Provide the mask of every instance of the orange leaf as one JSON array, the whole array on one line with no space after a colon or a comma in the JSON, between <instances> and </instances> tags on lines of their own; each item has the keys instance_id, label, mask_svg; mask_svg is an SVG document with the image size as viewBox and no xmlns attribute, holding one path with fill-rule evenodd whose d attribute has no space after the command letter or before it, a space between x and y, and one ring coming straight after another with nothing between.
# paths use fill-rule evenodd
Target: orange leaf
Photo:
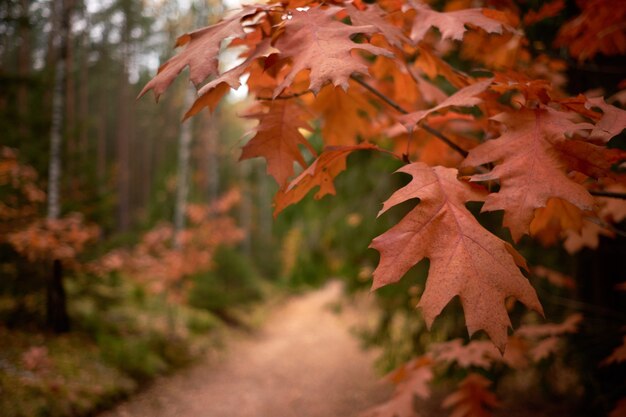
<instances>
[{"instance_id":1,"label":"orange leaf","mask_svg":"<svg viewBox=\"0 0 626 417\"><path fill-rule=\"evenodd\" d=\"M359 150L379 150L381 149L370 143L364 143L359 145L347 146L326 147L317 159L305 170L286 187L281 188L277 193L274 199L274 216L276 216L289 205L296 203L306 196L313 188L320 187L315 196L317 200L328 194L333 195L336 193L333 182L334 178L340 173L346 169L346 158L353 152Z\"/></svg>"},{"instance_id":2,"label":"orange leaf","mask_svg":"<svg viewBox=\"0 0 626 417\"><path fill-rule=\"evenodd\" d=\"M294 161L306 169L306 164L298 145L304 146L316 157L316 153L299 129L312 130L307 122L308 114L298 105L290 100L275 100L266 105L268 112L258 112L246 115L247 118L255 118L259 120L259 124L255 129L255 134L252 138L243 148L240 160L250 159L256 157L264 157L267 162L267 173L272 175L280 186L284 185L294 173Z\"/></svg>"}]
</instances>

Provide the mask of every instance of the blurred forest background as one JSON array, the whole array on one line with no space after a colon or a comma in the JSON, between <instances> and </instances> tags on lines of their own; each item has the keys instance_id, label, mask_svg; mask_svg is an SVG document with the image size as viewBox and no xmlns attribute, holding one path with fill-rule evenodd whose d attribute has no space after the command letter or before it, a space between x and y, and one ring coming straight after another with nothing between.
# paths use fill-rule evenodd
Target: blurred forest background
<instances>
[{"instance_id":1,"label":"blurred forest background","mask_svg":"<svg viewBox=\"0 0 626 417\"><path fill-rule=\"evenodd\" d=\"M176 36L215 21L236 4L214 0L2 0L0 6L0 414L8 417L86 415L110 406L156 376L180 368L221 343L221 331L228 326L251 328L258 322L258 305L290 292L320 285L330 277L344 277L350 290L368 288L378 257L365 244L399 220L400 212L373 221L381 203L404 179L379 173L393 171L400 163L364 153L351 156L351 169L337 179L338 196L315 202L311 195L273 220L271 199L276 187L259 160L236 163L253 122L236 117L246 109L245 90L231 93L213 114L206 113L180 123L195 94L182 76L157 105L148 98L134 99L163 61L172 55ZM597 364L619 344L619 328L625 323L624 294L613 286L623 280L624 237L601 237L598 250L581 249L574 258L566 250L523 240L522 250L533 265L547 266L534 282L549 317L558 322L578 312L586 313L582 331L567 334L559 358L543 365L538 389L553 399L586 394L590 408L609 409L624 388L623 367L598 370ZM397 285L377 292L381 313L377 327L361 331L363 343L384 347L378 368L386 372L425 350L429 343L467 337L458 303L432 333L413 310L426 276L427 265L422 263ZM623 74L618 60L602 58L584 66L566 68L565 89L575 92L601 88L607 97L615 93ZM529 29L529 38L550 41L561 22L557 19ZM315 147L322 147L319 124L309 139ZM500 224L498 215L480 215L483 223ZM592 387L581 394L579 386Z\"/></svg>"},{"instance_id":2,"label":"blurred forest background","mask_svg":"<svg viewBox=\"0 0 626 417\"><path fill-rule=\"evenodd\" d=\"M365 215L373 218L389 184L372 169L345 174L342 200L314 202L312 198L273 221L271 198L277 187L266 174L262 160L236 164L246 133L256 123L236 117L246 109L245 90L233 93L213 114L205 113L181 125L182 116L193 100L194 92L182 77L158 105L148 98L134 100L143 86L155 74L159 64L172 55L175 38L188 31L215 21L234 5L212 0L178 1L173 0L49 1L0 1L0 344L0 409L3 416L84 415L109 406L155 377L190 363L204 351L220 344L222 327L253 327L257 320L254 305L296 290L316 286L337 275L361 276L360 287L367 287L376 257L372 251L366 255L365 242L391 223L360 222ZM395 166L391 161L371 160L374 165ZM319 130L310 139L321 145Z\"/></svg>"}]
</instances>

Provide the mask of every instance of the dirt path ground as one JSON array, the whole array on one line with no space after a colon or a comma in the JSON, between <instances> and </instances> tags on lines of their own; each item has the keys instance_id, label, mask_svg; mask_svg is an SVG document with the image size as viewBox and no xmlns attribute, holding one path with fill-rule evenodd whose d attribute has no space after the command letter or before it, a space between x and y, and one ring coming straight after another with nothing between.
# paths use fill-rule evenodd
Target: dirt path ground
<instances>
[{"instance_id":1,"label":"dirt path ground","mask_svg":"<svg viewBox=\"0 0 626 417\"><path fill-rule=\"evenodd\" d=\"M333 282L321 290L292 299L272 312L266 323L259 332L242 340L233 341L218 362L213 358L178 375L158 381L148 390L100 417L333 417L356 417L361 410L386 399L389 392L387 386L381 386L372 368L372 354L359 349L358 342L349 332L349 327L359 319L359 311L351 307L341 309L341 313L333 313L328 305L340 299L340 284Z\"/></svg>"}]
</instances>

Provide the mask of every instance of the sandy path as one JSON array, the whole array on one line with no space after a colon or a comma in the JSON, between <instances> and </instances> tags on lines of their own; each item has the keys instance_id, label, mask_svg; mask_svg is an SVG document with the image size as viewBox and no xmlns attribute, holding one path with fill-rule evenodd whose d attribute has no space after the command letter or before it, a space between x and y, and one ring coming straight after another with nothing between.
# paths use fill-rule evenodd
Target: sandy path
<instances>
[{"instance_id":1,"label":"sandy path","mask_svg":"<svg viewBox=\"0 0 626 417\"><path fill-rule=\"evenodd\" d=\"M217 360L211 359L175 376L158 381L149 390L99 417L355 417L366 407L385 400L389 392L388 388L380 385L372 367L372 354L360 351L357 340L349 333L349 327L359 319L359 312L353 308L345 308L338 314L331 312L327 305L340 298L340 285L335 282L318 291L294 298L272 312L263 328L253 336L231 342L228 351Z\"/></svg>"}]
</instances>

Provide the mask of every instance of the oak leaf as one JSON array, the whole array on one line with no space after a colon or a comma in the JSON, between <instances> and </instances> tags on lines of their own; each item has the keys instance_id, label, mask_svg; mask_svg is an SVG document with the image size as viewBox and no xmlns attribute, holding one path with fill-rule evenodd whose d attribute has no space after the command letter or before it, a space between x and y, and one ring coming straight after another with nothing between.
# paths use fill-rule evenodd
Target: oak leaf
<instances>
[{"instance_id":1,"label":"oak leaf","mask_svg":"<svg viewBox=\"0 0 626 417\"><path fill-rule=\"evenodd\" d=\"M612 138L626 129L626 110L621 109L606 103L603 98L599 97L598 98L588 99L585 107L589 109L598 108L602 111L603 115L601 119L596 124L590 135L590 139L597 139L606 143Z\"/></svg>"},{"instance_id":2,"label":"oak leaf","mask_svg":"<svg viewBox=\"0 0 626 417\"><path fill-rule=\"evenodd\" d=\"M413 112L399 117L399 120L410 130L422 120L432 113L451 106L465 106L463 107L473 106L480 103L481 99L476 96L484 91L490 86L492 79L488 79L470 85L461 89L436 106L429 109Z\"/></svg>"},{"instance_id":3,"label":"oak leaf","mask_svg":"<svg viewBox=\"0 0 626 417\"><path fill-rule=\"evenodd\" d=\"M256 157L265 157L267 164L267 171L269 175L273 176L280 186L284 185L294 173L294 162L306 169L306 163L299 146L305 146L313 156L317 156L315 151L299 130L312 130L306 120L309 116L307 112L291 100L275 100L266 105L268 111L261 111L246 115L247 118L254 118L259 120L259 124L255 129L255 134L249 142L243 147L240 161Z\"/></svg>"},{"instance_id":4,"label":"oak leaf","mask_svg":"<svg viewBox=\"0 0 626 417\"><path fill-rule=\"evenodd\" d=\"M413 10L416 12L409 38L416 44L423 40L426 34L431 27L437 27L439 30L443 39L463 40L463 36L466 31L466 25L469 25L480 28L489 33L502 33L504 27L510 28L500 21L487 16L484 10L479 8L470 9L448 12L438 12L421 3L413 0L409 0L403 8L404 11Z\"/></svg>"},{"instance_id":5,"label":"oak leaf","mask_svg":"<svg viewBox=\"0 0 626 417\"><path fill-rule=\"evenodd\" d=\"M522 258L511 246L483 228L464 205L468 201L482 201L485 193L458 179L456 169L437 167L431 168L421 162L403 166L399 171L412 175L413 179L408 185L394 193L385 203L379 215L394 206L410 199L419 198L420 203L396 225L383 234L375 238L370 246L380 252L380 262L374 273L373 289L396 282L411 268L426 257L430 260L429 276L419 306L429 327L453 297L459 296L465 312L467 326L470 334L482 329L487 333L497 347L502 351L507 341L507 330L511 325L504 303L507 297L512 296L521 301L530 308L542 313L542 309L534 290L518 268Z\"/></svg>"},{"instance_id":6,"label":"oak leaf","mask_svg":"<svg viewBox=\"0 0 626 417\"><path fill-rule=\"evenodd\" d=\"M568 141L563 134L581 129L588 129L592 126L585 123L577 124L569 120L569 114L550 109L528 109L524 108L514 113L502 113L492 119L504 123L508 130L498 138L486 141L469 152L462 166L477 166L494 161L498 165L489 173L473 175L472 181L481 181L500 180L500 190L488 196L482 211L504 210L504 226L509 228L513 237L516 241L529 232L529 227L536 209L545 206L550 198L558 197L571 203L582 210L591 210L593 206L593 198L583 186L571 180L566 174L566 169L557 149L561 142Z\"/></svg>"},{"instance_id":7,"label":"oak leaf","mask_svg":"<svg viewBox=\"0 0 626 417\"><path fill-rule=\"evenodd\" d=\"M197 30L181 36L176 40L176 47L186 45L185 49L169 60L159 68L158 73L152 80L148 82L139 95L139 98L152 89L157 99L162 94L185 67L189 66L190 76L191 81L197 86L209 77L218 75L218 57L222 41L230 36L238 38L246 36L241 21L253 15L263 6L257 5L255 6L247 6L240 11L214 25Z\"/></svg>"},{"instance_id":8,"label":"oak leaf","mask_svg":"<svg viewBox=\"0 0 626 417\"><path fill-rule=\"evenodd\" d=\"M328 194L333 195L336 193L333 181L336 176L346 169L346 159L353 152L359 150L381 150L377 146L370 143L361 143L363 144L348 146L332 146L326 147L316 160L305 170L285 187L281 188L276 194L274 200L274 216L276 216L289 205L294 204L301 200L314 188L319 187L319 189L315 195L315 199L319 199Z\"/></svg>"},{"instance_id":9,"label":"oak leaf","mask_svg":"<svg viewBox=\"0 0 626 417\"><path fill-rule=\"evenodd\" d=\"M366 140L371 133L370 121L376 116L376 109L368 100L363 91L354 81L349 81L350 88L345 92L342 88L327 84L312 101L310 106L316 113L320 115L323 122L321 133L325 145L330 146L355 145L359 136Z\"/></svg>"},{"instance_id":10,"label":"oak leaf","mask_svg":"<svg viewBox=\"0 0 626 417\"><path fill-rule=\"evenodd\" d=\"M493 384L490 380L479 374L472 373L467 376L459 385L457 390L446 397L441 405L445 408L451 408L452 412L451 417L490 417L493 415L491 410L499 406L499 402L496 396L488 388Z\"/></svg>"},{"instance_id":11,"label":"oak leaf","mask_svg":"<svg viewBox=\"0 0 626 417\"><path fill-rule=\"evenodd\" d=\"M409 39L404 35L400 28L385 20L385 12L375 4L366 6L365 10L360 10L348 3L345 9L347 12L353 25L360 26L366 26L370 25L375 27L379 33L381 33L390 44L397 47L401 47L405 43L409 43Z\"/></svg>"},{"instance_id":12,"label":"oak leaf","mask_svg":"<svg viewBox=\"0 0 626 417\"><path fill-rule=\"evenodd\" d=\"M365 412L359 417L416 417L414 402L415 397L426 399L430 397L431 393L429 384L433 378L432 363L429 357L424 356L415 359L401 366L384 378L392 382L396 385L392 398L388 401L382 404L369 409Z\"/></svg>"},{"instance_id":13,"label":"oak leaf","mask_svg":"<svg viewBox=\"0 0 626 417\"><path fill-rule=\"evenodd\" d=\"M336 7L325 8L315 7L305 10L294 10L285 15L283 30L274 45L280 52L280 57L291 59L292 63L292 69L274 91L274 97L278 96L292 81L301 70L310 70L310 90L317 94L323 85L329 81L334 85L347 89L349 77L354 73L367 73L368 68L363 59L352 54L352 50L357 49L364 50L376 55L393 56L389 50L364 43L355 43L349 38L357 33L370 34L379 31L376 27L371 25L361 26L351 26L338 21L333 18L340 9Z\"/></svg>"},{"instance_id":14,"label":"oak leaf","mask_svg":"<svg viewBox=\"0 0 626 417\"><path fill-rule=\"evenodd\" d=\"M202 87L198 92L198 97L186 113L183 119L186 119L196 114L206 106L213 112L221 99L230 89L238 89L241 85L241 78L245 73L249 71L252 63L259 58L265 57L278 51L271 46L271 40L267 38L259 42L242 63L222 74Z\"/></svg>"}]
</instances>

